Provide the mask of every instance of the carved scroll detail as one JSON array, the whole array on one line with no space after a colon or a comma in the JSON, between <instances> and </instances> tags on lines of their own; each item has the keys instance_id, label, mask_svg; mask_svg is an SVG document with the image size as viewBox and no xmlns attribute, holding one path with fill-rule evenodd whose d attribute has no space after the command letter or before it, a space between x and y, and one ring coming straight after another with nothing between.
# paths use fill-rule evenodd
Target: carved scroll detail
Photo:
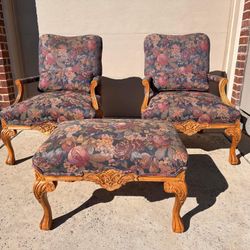
<instances>
[{"instance_id":1,"label":"carved scroll detail","mask_svg":"<svg viewBox=\"0 0 250 250\"><path fill-rule=\"evenodd\" d=\"M121 186L126 184L127 182L136 181L138 177L135 174L131 173L125 174L120 171L119 171L112 169L107 170L107 171L99 173L86 173L84 176L84 180L90 181L94 182L109 191L112 191L121 187Z\"/></svg>"},{"instance_id":2,"label":"carved scroll detail","mask_svg":"<svg viewBox=\"0 0 250 250\"><path fill-rule=\"evenodd\" d=\"M40 229L45 230L50 230L52 223L52 213L50 205L47 198L47 192L51 192L55 190L57 185L57 182L55 181L45 181L41 176L41 175L36 172L36 180L33 187L33 192L36 198L41 205L44 211L44 214L40 223Z\"/></svg>"},{"instance_id":3,"label":"carved scroll detail","mask_svg":"<svg viewBox=\"0 0 250 250\"><path fill-rule=\"evenodd\" d=\"M50 134L56 129L57 125L56 123L51 122L47 122L39 125L35 125L31 126L32 131L33 130L36 130L42 133L46 134Z\"/></svg>"},{"instance_id":4,"label":"carved scroll detail","mask_svg":"<svg viewBox=\"0 0 250 250\"><path fill-rule=\"evenodd\" d=\"M185 181L185 172L183 172L177 176L181 178L177 179L173 179L173 181L170 181L164 182L164 191L170 193L174 193L175 195L175 201L173 209L172 221L172 225L173 231L177 233L181 233L184 232L184 226L182 220L180 216L180 210L186 199L187 195L187 187Z\"/></svg>"},{"instance_id":5,"label":"carved scroll detail","mask_svg":"<svg viewBox=\"0 0 250 250\"><path fill-rule=\"evenodd\" d=\"M188 121L178 123L174 123L175 128L179 131L190 136L194 134L195 134L203 129L205 129L209 127L209 124L207 123L201 123L190 120Z\"/></svg>"},{"instance_id":6,"label":"carved scroll detail","mask_svg":"<svg viewBox=\"0 0 250 250\"><path fill-rule=\"evenodd\" d=\"M235 124L235 127L230 127L226 129L225 130L225 134L232 137L232 141L230 149L229 160L229 162L233 165L237 165L239 162L239 160L236 155L236 149L241 139L241 133L240 122L238 119Z\"/></svg>"}]
</instances>

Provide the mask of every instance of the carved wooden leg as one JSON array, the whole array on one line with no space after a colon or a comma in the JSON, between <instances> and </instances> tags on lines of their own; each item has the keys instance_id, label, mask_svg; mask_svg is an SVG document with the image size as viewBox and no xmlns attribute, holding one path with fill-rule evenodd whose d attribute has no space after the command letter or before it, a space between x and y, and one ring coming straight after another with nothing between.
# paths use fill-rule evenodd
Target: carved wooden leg
<instances>
[{"instance_id":1,"label":"carved wooden leg","mask_svg":"<svg viewBox=\"0 0 250 250\"><path fill-rule=\"evenodd\" d=\"M175 201L173 209L172 220L172 227L173 231L177 233L181 233L184 232L184 226L182 220L180 216L180 210L186 199L187 195L187 187L185 181L185 172L182 172L182 173L172 180L171 180L164 182L164 191L170 193L174 193L175 195Z\"/></svg>"},{"instance_id":2,"label":"carved wooden leg","mask_svg":"<svg viewBox=\"0 0 250 250\"><path fill-rule=\"evenodd\" d=\"M52 225L52 213L50 205L47 198L47 192L51 192L55 190L57 185L57 182L55 181L48 181L42 180L38 177L37 177L33 187L33 191L36 198L41 205L44 211L44 214L40 223L40 229L45 230L50 230Z\"/></svg>"},{"instance_id":3,"label":"carved wooden leg","mask_svg":"<svg viewBox=\"0 0 250 250\"><path fill-rule=\"evenodd\" d=\"M14 165L15 163L15 157L13 148L11 142L11 137L15 136L17 132L15 131L17 130L10 130L7 128L3 128L1 132L1 137L3 142L7 149L8 155L6 159L6 164L10 165Z\"/></svg>"},{"instance_id":4,"label":"carved wooden leg","mask_svg":"<svg viewBox=\"0 0 250 250\"><path fill-rule=\"evenodd\" d=\"M236 155L236 149L239 143L241 138L241 133L240 122L239 120L235 122L235 127L231 127L226 129L225 131L226 135L231 136L232 140L230 150L229 156L229 160L230 164L235 165L237 165L239 162L239 160Z\"/></svg>"}]
</instances>

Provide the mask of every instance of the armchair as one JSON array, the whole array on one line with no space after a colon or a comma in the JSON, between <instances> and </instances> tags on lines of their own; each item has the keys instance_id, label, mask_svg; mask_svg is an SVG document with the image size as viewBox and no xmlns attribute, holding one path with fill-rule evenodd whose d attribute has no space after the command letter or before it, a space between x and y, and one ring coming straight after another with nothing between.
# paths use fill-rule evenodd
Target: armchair
<instances>
[{"instance_id":1,"label":"armchair","mask_svg":"<svg viewBox=\"0 0 250 250\"><path fill-rule=\"evenodd\" d=\"M240 113L232 104L228 99L225 90L228 79L210 74L209 73L209 39L205 34L199 33L186 35L166 35L152 34L147 36L144 41L145 63L145 77L142 82L144 88L145 94L143 103L141 107L142 118L149 119L165 119L172 122L177 130L185 134L190 136L204 129L224 129L226 134L232 137L232 141L230 149L229 162L233 165L240 163L236 155L236 148L241 138L240 119ZM208 80L217 81L220 95L219 97L208 92L209 88ZM152 88L156 94L151 99L149 94Z\"/></svg>"},{"instance_id":2,"label":"armchair","mask_svg":"<svg viewBox=\"0 0 250 250\"><path fill-rule=\"evenodd\" d=\"M94 93L94 89L98 80L102 73L101 57L102 51L102 38L92 35L70 37L66 37L55 35L41 35L39 42L39 70L40 76L19 79L15 81L17 87L18 93L14 104L2 110L0 114L2 125L1 138L8 151L8 155L5 163L11 165L15 164L15 157L13 148L11 144L11 138L16 134L16 130L36 130L49 135L56 127L58 123L68 120L86 119L95 117L99 107ZM43 93L23 101L23 88L24 84L30 83L39 81L39 88Z\"/></svg>"}]
</instances>

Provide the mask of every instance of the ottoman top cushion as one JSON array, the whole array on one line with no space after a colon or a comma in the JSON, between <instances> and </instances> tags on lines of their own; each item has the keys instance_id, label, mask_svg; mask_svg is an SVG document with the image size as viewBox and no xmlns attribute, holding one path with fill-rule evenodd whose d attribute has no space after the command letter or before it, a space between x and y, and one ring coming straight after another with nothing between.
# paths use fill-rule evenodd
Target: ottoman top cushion
<instances>
[{"instance_id":1,"label":"ottoman top cushion","mask_svg":"<svg viewBox=\"0 0 250 250\"><path fill-rule=\"evenodd\" d=\"M42 174L48 176L81 176L85 173L98 173L110 169L115 169L127 173L133 173L139 176L175 176L185 169L188 156L185 148L172 124L165 121L133 119L89 119L91 120L71 121L61 123L44 143L40 147L33 157L33 167Z\"/></svg>"}]
</instances>

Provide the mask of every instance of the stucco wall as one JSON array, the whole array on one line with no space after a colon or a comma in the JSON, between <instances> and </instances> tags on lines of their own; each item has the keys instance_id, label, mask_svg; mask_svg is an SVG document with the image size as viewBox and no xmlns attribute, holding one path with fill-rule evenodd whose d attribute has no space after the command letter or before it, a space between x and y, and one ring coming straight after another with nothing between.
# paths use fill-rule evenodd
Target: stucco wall
<instances>
[{"instance_id":1,"label":"stucco wall","mask_svg":"<svg viewBox=\"0 0 250 250\"><path fill-rule=\"evenodd\" d=\"M210 70L220 69L225 70L226 64L226 57L228 42L228 28L230 21L230 16L233 0L148 0L70 0L36 0L39 34L50 33L64 35L97 34L103 38L103 75L116 78L120 78L130 76L143 76L144 59L143 48L143 41L145 36L150 33L179 34L184 34L196 32L204 32L210 37L211 43L211 59Z\"/></svg>"}]
</instances>

